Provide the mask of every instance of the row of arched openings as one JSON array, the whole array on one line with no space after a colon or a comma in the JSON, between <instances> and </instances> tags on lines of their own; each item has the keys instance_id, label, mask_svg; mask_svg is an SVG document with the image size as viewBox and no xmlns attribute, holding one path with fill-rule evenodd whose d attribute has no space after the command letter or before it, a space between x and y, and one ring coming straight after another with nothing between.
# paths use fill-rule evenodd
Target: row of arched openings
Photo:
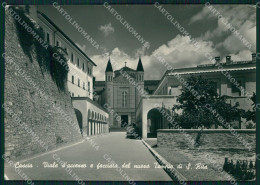
<instances>
[{"instance_id":1,"label":"row of arched openings","mask_svg":"<svg viewBox=\"0 0 260 185\"><path fill-rule=\"evenodd\" d=\"M81 111L77 109L75 109L75 113L77 118L78 123L82 136L83 134L83 130L85 134L86 132L88 136L89 135L94 135L101 134L105 132L106 132L105 124L106 126L108 119L108 118L101 114L93 111L89 110L88 111L87 123L84 124L85 125L83 129L83 116L83 115Z\"/></svg>"}]
</instances>

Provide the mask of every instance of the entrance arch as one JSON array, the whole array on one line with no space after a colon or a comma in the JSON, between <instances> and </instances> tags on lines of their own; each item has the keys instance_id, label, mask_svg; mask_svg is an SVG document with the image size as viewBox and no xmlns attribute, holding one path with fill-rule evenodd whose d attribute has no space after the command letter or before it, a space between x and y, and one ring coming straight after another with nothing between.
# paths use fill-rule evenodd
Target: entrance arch
<instances>
[{"instance_id":1,"label":"entrance arch","mask_svg":"<svg viewBox=\"0 0 260 185\"><path fill-rule=\"evenodd\" d=\"M82 114L78 109L74 109L75 111L75 112L77 119L81 134L82 136L82 118L83 118Z\"/></svg>"},{"instance_id":2,"label":"entrance arch","mask_svg":"<svg viewBox=\"0 0 260 185\"><path fill-rule=\"evenodd\" d=\"M154 108L150 110L147 115L147 137L157 137L157 129L161 129L162 127L163 117L162 115L157 108Z\"/></svg>"},{"instance_id":3,"label":"entrance arch","mask_svg":"<svg viewBox=\"0 0 260 185\"><path fill-rule=\"evenodd\" d=\"M161 109L163 108L156 107L158 108L154 108L148 111L147 116L147 137L157 137L157 130L159 129L163 129L168 127L169 120L168 122L166 114L167 115L171 115L169 110L165 108Z\"/></svg>"}]
</instances>

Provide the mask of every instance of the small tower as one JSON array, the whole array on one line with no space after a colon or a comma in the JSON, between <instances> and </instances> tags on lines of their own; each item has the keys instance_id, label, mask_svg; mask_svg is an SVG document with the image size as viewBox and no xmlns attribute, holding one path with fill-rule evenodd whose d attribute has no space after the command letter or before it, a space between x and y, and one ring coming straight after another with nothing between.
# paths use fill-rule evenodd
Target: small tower
<instances>
[{"instance_id":1,"label":"small tower","mask_svg":"<svg viewBox=\"0 0 260 185\"><path fill-rule=\"evenodd\" d=\"M106 102L109 106L113 108L113 79L114 75L112 65L110 59L109 57L109 59L106 67L105 74L105 96ZM109 122L112 127L113 124L113 116L110 115L109 118Z\"/></svg>"},{"instance_id":2,"label":"small tower","mask_svg":"<svg viewBox=\"0 0 260 185\"><path fill-rule=\"evenodd\" d=\"M113 70L112 65L110 59L111 58L109 58L105 72L106 80L106 82L112 82L113 80Z\"/></svg>"},{"instance_id":3,"label":"small tower","mask_svg":"<svg viewBox=\"0 0 260 185\"><path fill-rule=\"evenodd\" d=\"M136 71L137 71L136 80L139 81L144 81L143 76L144 78L144 71L142 63L140 56L139 59Z\"/></svg>"},{"instance_id":4,"label":"small tower","mask_svg":"<svg viewBox=\"0 0 260 185\"><path fill-rule=\"evenodd\" d=\"M145 96L144 83L144 69L142 64L141 57L139 57L138 66L137 64L136 73L136 82L139 84L137 85L141 88L136 88L136 106L138 106L140 101L143 95L144 96Z\"/></svg>"}]
</instances>

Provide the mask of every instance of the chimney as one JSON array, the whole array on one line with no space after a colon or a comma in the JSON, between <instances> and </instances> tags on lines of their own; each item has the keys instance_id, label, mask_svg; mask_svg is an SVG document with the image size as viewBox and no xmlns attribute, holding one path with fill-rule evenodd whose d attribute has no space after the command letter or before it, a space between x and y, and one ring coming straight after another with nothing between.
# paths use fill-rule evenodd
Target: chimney
<instances>
[{"instance_id":1,"label":"chimney","mask_svg":"<svg viewBox=\"0 0 260 185\"><path fill-rule=\"evenodd\" d=\"M220 63L220 57L218 56L219 57L215 57L216 64L219 63Z\"/></svg>"},{"instance_id":2,"label":"chimney","mask_svg":"<svg viewBox=\"0 0 260 185\"><path fill-rule=\"evenodd\" d=\"M226 56L226 64L231 64L231 56Z\"/></svg>"},{"instance_id":3,"label":"chimney","mask_svg":"<svg viewBox=\"0 0 260 185\"><path fill-rule=\"evenodd\" d=\"M252 53L252 62L256 62L256 53Z\"/></svg>"}]
</instances>

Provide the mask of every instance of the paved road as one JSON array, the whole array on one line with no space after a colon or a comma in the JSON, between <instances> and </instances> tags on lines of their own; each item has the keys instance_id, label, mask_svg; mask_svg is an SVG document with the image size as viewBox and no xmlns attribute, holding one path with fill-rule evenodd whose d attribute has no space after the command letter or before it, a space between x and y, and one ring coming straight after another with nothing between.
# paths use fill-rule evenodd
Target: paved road
<instances>
[{"instance_id":1,"label":"paved road","mask_svg":"<svg viewBox=\"0 0 260 185\"><path fill-rule=\"evenodd\" d=\"M77 143L71 146L68 146L52 152L21 161L20 164L32 164L34 168L20 168L20 175L16 172L14 167L11 167L7 164L5 164L5 173L10 180L22 180L21 174L23 173L33 180L76 180L76 174L81 180L120 181L127 181L129 178L135 181L171 181L171 178L165 173L163 169L155 168L156 161L149 151L142 143L140 140L125 139L125 132L115 132L104 135L93 137L92 144L91 144L90 140ZM58 157L63 161L67 161L67 164L84 164L88 166L85 168L70 168L70 172L68 168L62 168L61 166L62 162L58 161ZM120 168L108 168L96 169L99 163L104 165L109 163L109 156ZM59 166L58 168L44 168L43 165L44 162L52 163L56 162ZM151 168L134 168L134 165L149 165ZM125 164L131 163L129 168L121 168L124 162ZM89 167L93 163L93 168ZM113 167L111 165L105 167ZM93 148L94 143L96 144Z\"/></svg>"}]
</instances>

